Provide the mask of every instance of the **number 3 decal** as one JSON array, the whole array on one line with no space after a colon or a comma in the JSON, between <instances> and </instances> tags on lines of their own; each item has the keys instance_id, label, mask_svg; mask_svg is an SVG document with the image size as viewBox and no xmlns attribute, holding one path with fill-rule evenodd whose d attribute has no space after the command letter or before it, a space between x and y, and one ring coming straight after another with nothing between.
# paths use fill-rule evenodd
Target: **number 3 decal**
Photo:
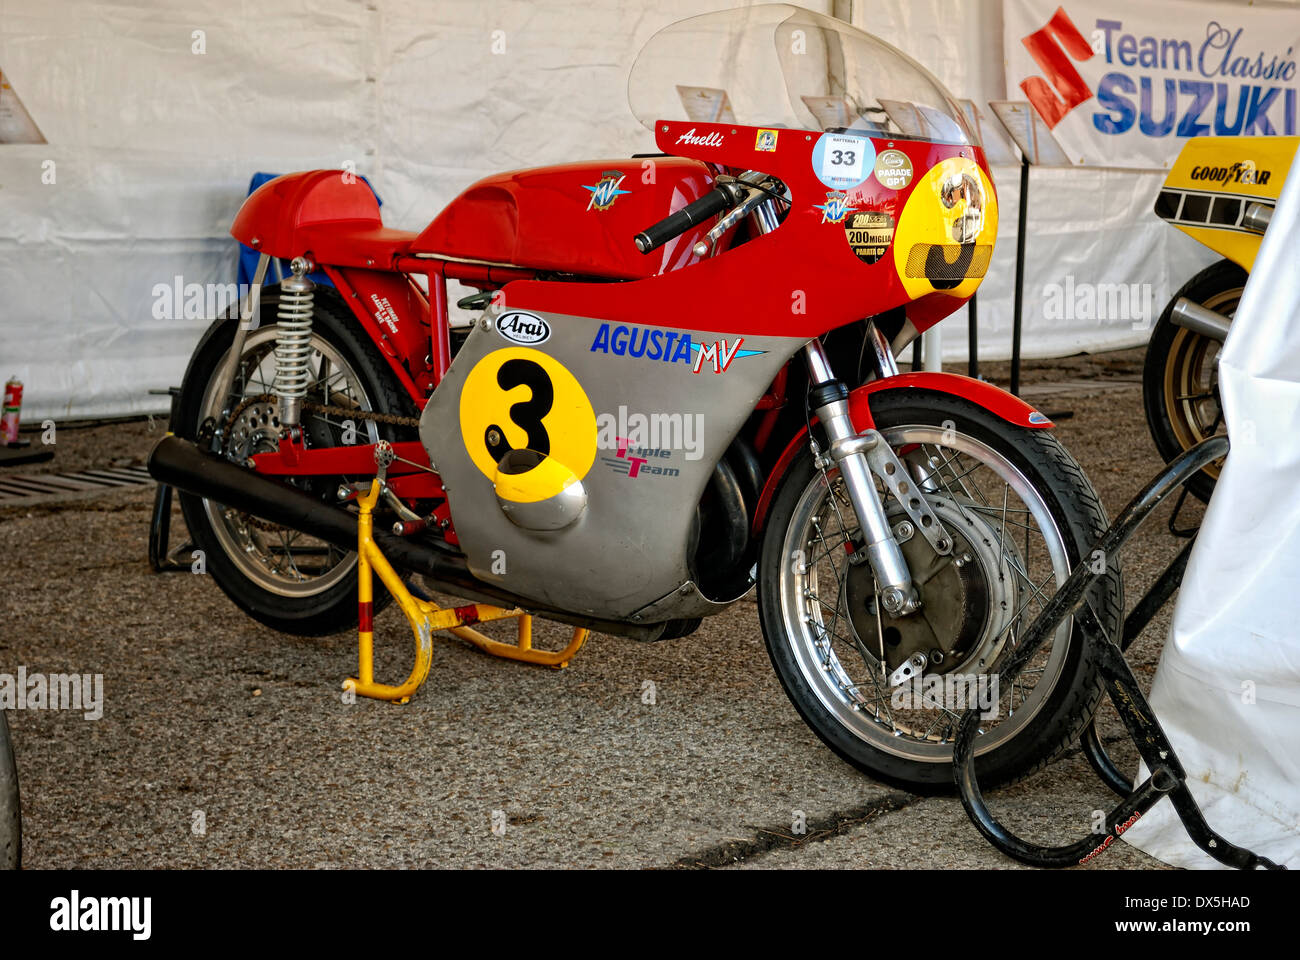
<instances>
[{"instance_id":1,"label":"number 3 decal","mask_svg":"<svg viewBox=\"0 0 1300 960\"><path fill-rule=\"evenodd\" d=\"M509 409L510 420L526 432L525 448L546 455L550 454L550 439L542 420L552 409L554 397L553 385L545 370L533 360L516 358L505 361L498 369L496 379L500 388L507 393L516 387L525 386L532 392L528 398L512 404ZM514 449L505 438L505 433L497 424L492 424L484 431L484 442L489 454L496 463Z\"/></svg>"},{"instance_id":2,"label":"number 3 decal","mask_svg":"<svg viewBox=\"0 0 1300 960\"><path fill-rule=\"evenodd\" d=\"M527 473L511 477L514 495L532 503L561 493L565 476L585 477L595 459L597 427L591 403L578 381L559 361L541 351L517 346L494 351L479 361L470 372L461 391L459 416L462 439L474 464L490 480L497 482L498 462L512 451L528 449L547 457Z\"/></svg>"}]
</instances>

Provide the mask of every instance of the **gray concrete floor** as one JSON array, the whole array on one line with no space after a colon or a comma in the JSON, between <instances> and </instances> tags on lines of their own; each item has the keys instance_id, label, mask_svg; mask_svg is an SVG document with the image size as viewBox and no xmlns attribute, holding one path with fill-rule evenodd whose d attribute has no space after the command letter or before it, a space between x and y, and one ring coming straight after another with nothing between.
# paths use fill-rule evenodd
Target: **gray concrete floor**
<instances>
[{"instance_id":1,"label":"gray concrete floor","mask_svg":"<svg viewBox=\"0 0 1300 960\"><path fill-rule=\"evenodd\" d=\"M440 867L1015 867L978 836L954 798L920 798L871 782L827 751L791 708L767 660L753 601L741 602L688 638L649 645L595 634L569 669L557 671L492 660L449 635L437 635L434 666L423 691L409 705L341 701L338 682L355 669L355 634L309 641L267 631L238 611L207 576L150 574L145 559L151 488L138 488L78 502L0 511L5 594L0 671L103 673L106 705L100 721L57 712L10 712L23 789L24 859L28 868L433 866ZM1140 410L1140 351L1026 364L1026 378L1046 411L1073 410L1058 433L1089 474L1112 515L1161 467ZM993 806L1010 824L1040 839L1078 838L1095 811L1114 802L1075 751L1029 782L993 794ZM56 460L30 469L46 472L143 458L162 425L132 424L60 432ZM1165 506L1124 558L1130 606L1181 545L1164 530ZM380 672L405 675L408 637L401 615L390 608L376 620ZM1135 646L1134 666L1148 684L1168 622L1168 607ZM1121 843L1087 868L1162 866ZM539 642L556 641L564 628L538 623ZM1118 723L1106 707L1102 736L1120 738ZM1117 741L1116 754L1131 767L1135 752ZM644 681L656 684L655 704L642 702ZM508 823L503 836L492 832L494 811ZM791 829L799 810L808 824L802 836ZM985 371L1005 385L1005 364Z\"/></svg>"}]
</instances>

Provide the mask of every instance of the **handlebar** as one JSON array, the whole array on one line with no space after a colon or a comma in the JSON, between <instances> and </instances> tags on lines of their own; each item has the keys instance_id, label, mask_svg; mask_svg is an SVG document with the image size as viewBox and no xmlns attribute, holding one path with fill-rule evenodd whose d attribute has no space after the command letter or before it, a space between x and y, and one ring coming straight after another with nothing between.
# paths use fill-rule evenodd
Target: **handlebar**
<instances>
[{"instance_id":1,"label":"handlebar","mask_svg":"<svg viewBox=\"0 0 1300 960\"><path fill-rule=\"evenodd\" d=\"M731 181L716 184L713 190L636 235L634 239L637 249L643 254L647 254L684 233L692 227L740 203L749 192L743 184Z\"/></svg>"}]
</instances>

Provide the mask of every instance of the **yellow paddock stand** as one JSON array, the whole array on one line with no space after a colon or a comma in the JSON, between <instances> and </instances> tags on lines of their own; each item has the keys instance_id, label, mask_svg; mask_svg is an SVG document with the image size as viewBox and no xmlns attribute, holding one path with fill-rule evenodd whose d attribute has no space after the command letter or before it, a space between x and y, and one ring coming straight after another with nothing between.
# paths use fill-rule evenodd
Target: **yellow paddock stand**
<instances>
[{"instance_id":1,"label":"yellow paddock stand","mask_svg":"<svg viewBox=\"0 0 1300 960\"><path fill-rule=\"evenodd\" d=\"M373 540L373 509L381 493L382 481L375 478L368 493L358 495L356 501L359 507L358 528L359 676L344 680L343 688L365 697L405 704L425 681L432 663L432 633L447 630L494 656L557 668L565 668L587 639L588 630L575 627L571 642L561 651L536 650L532 645L532 616L519 609L507 609L485 604L473 604L452 608L444 608L413 596ZM393 686L375 682L373 664L373 595L372 572L376 573L404 613L412 629L415 642L415 664L403 684ZM494 640L473 629L471 624L516 618L518 625L517 639L514 645Z\"/></svg>"}]
</instances>

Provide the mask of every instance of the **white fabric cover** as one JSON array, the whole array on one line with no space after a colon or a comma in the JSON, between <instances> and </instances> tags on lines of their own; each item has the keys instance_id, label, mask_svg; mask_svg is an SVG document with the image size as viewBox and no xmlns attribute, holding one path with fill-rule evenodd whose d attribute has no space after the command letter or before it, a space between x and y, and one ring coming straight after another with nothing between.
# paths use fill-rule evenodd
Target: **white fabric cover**
<instances>
[{"instance_id":1,"label":"white fabric cover","mask_svg":"<svg viewBox=\"0 0 1300 960\"><path fill-rule=\"evenodd\" d=\"M49 0L0 3L0 67L49 143L0 146L0 378L16 373L26 382L25 420L166 410L165 400L145 393L178 382L204 320L152 318L153 288L181 275L186 283L227 283L235 280L235 245L227 230L253 172L353 165L380 193L388 226L419 230L469 182L497 170L650 151L653 143L626 106L625 84L634 54L654 31L683 17L737 5L744 0L444 0L320 0L248 5L216 0ZM1149 283L1154 311L1212 255L1150 213L1162 175L1100 170L1034 170L1026 282L1024 353L1029 358L1142 344L1150 334L1126 319L1045 319L1043 307L1049 287L1067 283ZM809 9L843 16L903 49L935 72L959 96L981 103L1004 97L1001 0L802 0ZM994 169L1002 210L999 246L979 299L982 356L1009 357L1018 170ZM950 361L965 358L964 317L949 320L944 353ZM45 162L55 161L56 184L41 183ZM192 52L201 29L207 52Z\"/></svg>"},{"instance_id":2,"label":"white fabric cover","mask_svg":"<svg viewBox=\"0 0 1300 960\"><path fill-rule=\"evenodd\" d=\"M1300 596L1300 396L1300 271L1296 268L1300 237L1300 159L1297 155L1220 358L1220 383L1231 451L1207 512L1177 599L1172 626L1154 681L1151 703L1189 775L1190 787L1213 829L1230 841L1292 868L1300 868ZM1167 800L1125 832L1123 839L1167 863L1189 867L1220 867L1191 843Z\"/></svg>"}]
</instances>

